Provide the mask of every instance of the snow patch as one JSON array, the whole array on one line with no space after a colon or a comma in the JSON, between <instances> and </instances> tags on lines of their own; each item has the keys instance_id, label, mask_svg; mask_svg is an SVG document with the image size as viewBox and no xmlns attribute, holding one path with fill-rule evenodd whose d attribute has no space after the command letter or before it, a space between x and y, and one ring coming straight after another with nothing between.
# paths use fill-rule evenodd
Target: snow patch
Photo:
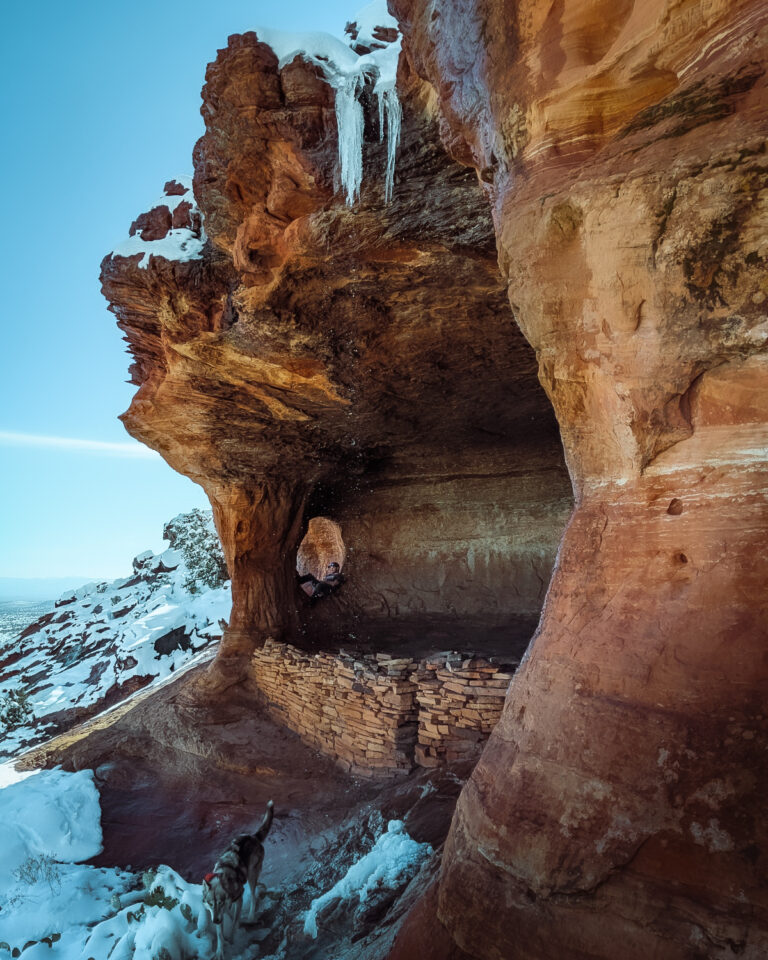
<instances>
[{"instance_id":1,"label":"snow patch","mask_svg":"<svg viewBox=\"0 0 768 960\"><path fill-rule=\"evenodd\" d=\"M734 849L733 841L729 834L720 827L718 819L712 818L705 827L695 821L690 824L690 831L694 840L698 845L705 846L712 852L726 852Z\"/></svg>"},{"instance_id":2,"label":"snow patch","mask_svg":"<svg viewBox=\"0 0 768 960\"><path fill-rule=\"evenodd\" d=\"M6 693L23 689L28 695L33 717L0 733L0 757L12 756L55 732L54 716L74 708L91 707L132 680L158 683L170 677L208 650L221 637L220 621L228 619L232 602L229 582L213 586L209 567L215 567L217 543L210 515L195 511L174 519L166 527L167 539L173 538L173 547L157 555L147 551L133 560L134 575L114 581L87 584L62 596L52 611L24 631L28 636L0 638L0 662L7 662L0 672L0 702Z\"/></svg>"},{"instance_id":3,"label":"snow patch","mask_svg":"<svg viewBox=\"0 0 768 960\"><path fill-rule=\"evenodd\" d=\"M111 256L130 257L142 253L142 258L138 263L139 268L144 269L148 267L151 256L159 256L167 260L183 262L200 258L207 239L205 231L201 226L199 235L191 229L185 228L170 229L164 238L153 240L142 240L141 229L116 246L111 252ZM188 176L181 176L173 179L187 188L187 192L181 195L175 194L164 194L150 209L160 206L167 206L172 216L179 203L186 202L191 204L190 216L197 214L202 224L202 214L195 201L192 189L192 178Z\"/></svg>"},{"instance_id":4,"label":"snow patch","mask_svg":"<svg viewBox=\"0 0 768 960\"><path fill-rule=\"evenodd\" d=\"M383 46L383 42L374 35L377 27L388 29L398 29L397 19L389 13L386 0L375 0L359 10L352 19L351 23L355 23L357 34L353 42L372 48Z\"/></svg>"},{"instance_id":5,"label":"snow patch","mask_svg":"<svg viewBox=\"0 0 768 960\"><path fill-rule=\"evenodd\" d=\"M187 883L169 867L160 866L156 873L142 877L125 871L83 865L79 862L101 851L100 805L91 770L72 773L56 770L37 773L23 781L0 789L0 848L4 852L0 868L0 943L7 946L9 956L22 954L30 960L107 960L151 960L166 955L172 960L208 960L212 954L212 934L202 902L202 886Z\"/></svg>"},{"instance_id":6,"label":"snow patch","mask_svg":"<svg viewBox=\"0 0 768 960\"><path fill-rule=\"evenodd\" d=\"M14 874L29 857L47 855L58 861L77 862L97 855L102 850L99 799L91 771L82 771L72 774L57 770L41 772L22 781L6 787L0 791L0 848L4 852L0 862L0 888L6 888L12 883Z\"/></svg>"},{"instance_id":7,"label":"snow patch","mask_svg":"<svg viewBox=\"0 0 768 960\"><path fill-rule=\"evenodd\" d=\"M370 852L350 866L347 872L333 887L320 897L313 900L304 920L304 934L314 939L318 936L317 917L325 907L336 900L365 902L373 892L384 888L395 889L408 878L433 851L429 844L416 842L405 832L403 821L393 820L388 823L387 831L381 835Z\"/></svg>"}]
</instances>

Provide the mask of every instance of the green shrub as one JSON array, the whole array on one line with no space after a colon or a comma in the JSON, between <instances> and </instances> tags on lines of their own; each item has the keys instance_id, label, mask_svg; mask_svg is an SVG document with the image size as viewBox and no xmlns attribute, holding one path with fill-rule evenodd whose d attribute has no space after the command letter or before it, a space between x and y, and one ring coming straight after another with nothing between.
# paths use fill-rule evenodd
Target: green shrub
<instances>
[{"instance_id":1,"label":"green shrub","mask_svg":"<svg viewBox=\"0 0 768 960\"><path fill-rule=\"evenodd\" d=\"M34 716L29 700L29 696L23 688L19 687L0 695L0 731L10 731L24 724Z\"/></svg>"},{"instance_id":2,"label":"green shrub","mask_svg":"<svg viewBox=\"0 0 768 960\"><path fill-rule=\"evenodd\" d=\"M224 584L229 578L222 549L210 514L194 508L190 513L178 515L166 525L163 532L164 539L168 540L172 548L179 551L184 558L189 574L183 586L192 593L197 592L201 585L214 589Z\"/></svg>"},{"instance_id":3,"label":"green shrub","mask_svg":"<svg viewBox=\"0 0 768 960\"><path fill-rule=\"evenodd\" d=\"M158 885L144 897L144 904L147 906L157 906L170 911L179 903L179 899L173 898L167 894L162 886Z\"/></svg>"}]
</instances>

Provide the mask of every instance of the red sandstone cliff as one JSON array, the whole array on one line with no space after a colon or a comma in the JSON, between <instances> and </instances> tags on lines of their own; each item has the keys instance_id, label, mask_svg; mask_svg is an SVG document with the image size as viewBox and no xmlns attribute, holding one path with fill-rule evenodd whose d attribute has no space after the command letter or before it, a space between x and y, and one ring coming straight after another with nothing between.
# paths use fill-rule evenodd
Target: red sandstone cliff
<instances>
[{"instance_id":1,"label":"red sandstone cliff","mask_svg":"<svg viewBox=\"0 0 768 960\"><path fill-rule=\"evenodd\" d=\"M382 202L384 150L373 127L366 132L366 177L360 203L350 210L334 186L336 128L330 91L315 68L299 60L285 66L252 33L233 38L209 69L204 95L205 135L195 150L195 190L209 240L200 260L106 259L103 284L136 358L137 396L124 419L128 429L209 491L233 579L234 610L219 665L238 668L266 636L300 629L292 581L296 545L307 517L326 512L354 533L348 606L389 623L406 613L470 619L491 608L496 625L535 614L569 504L557 447L525 334L558 422L577 504L565 534L537 637L511 688L504 713L460 802L445 853L431 941L484 958L759 958L768 952L765 821L768 594L765 587L767 429L765 7L754 0L627 3L392 0L405 37L398 82L405 113L394 202ZM422 950L432 899L399 941L400 959Z\"/></svg>"},{"instance_id":2,"label":"red sandstone cliff","mask_svg":"<svg viewBox=\"0 0 768 960\"><path fill-rule=\"evenodd\" d=\"M394 8L403 23L409 64L433 85L441 110L443 139L451 153L479 170L494 212L501 262L516 319L537 353L540 375L557 415L577 500L531 654L513 682L503 716L459 804L444 859L438 913L459 944L478 957L758 958L768 954L766 788L768 594L765 567L768 413L766 282L766 7L755 2L517 3L428 4L395 0Z\"/></svg>"},{"instance_id":3,"label":"red sandstone cliff","mask_svg":"<svg viewBox=\"0 0 768 960\"><path fill-rule=\"evenodd\" d=\"M572 498L551 408L537 380L535 358L513 320L498 271L490 211L474 173L451 160L440 144L433 104L423 83L406 73L401 79L404 116L393 202L385 204L383 193L386 146L380 143L375 111L368 111L361 201L351 209L334 185L338 165L333 93L314 67L299 58L280 69L275 54L252 33L233 37L208 70L202 109L207 131L195 148L195 190L208 240L197 258L173 260L123 247L101 265L104 289L136 360L131 371L139 390L123 420L129 431L207 489L232 576L233 610L217 669L243 673L249 653L267 637L288 638L311 629L386 632L393 619L463 626L465 644L476 644L478 632L511 628L513 640L524 645L534 628ZM346 585L333 608L315 612L322 623L309 623L295 584L296 548L308 519L322 512L340 523L348 552Z\"/></svg>"}]
</instances>

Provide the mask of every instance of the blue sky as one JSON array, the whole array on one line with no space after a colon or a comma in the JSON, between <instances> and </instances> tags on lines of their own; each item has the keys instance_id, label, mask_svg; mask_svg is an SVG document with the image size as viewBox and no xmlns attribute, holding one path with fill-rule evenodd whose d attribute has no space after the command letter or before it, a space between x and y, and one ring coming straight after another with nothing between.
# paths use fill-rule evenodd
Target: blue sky
<instances>
[{"instance_id":1,"label":"blue sky","mask_svg":"<svg viewBox=\"0 0 768 960\"><path fill-rule=\"evenodd\" d=\"M0 353L0 577L115 577L129 572L131 556L147 548L161 549L162 523L179 512L208 504L201 490L129 438L116 416L128 407L135 388L125 383L129 358L98 287L100 259L125 236L132 220L158 197L167 178L192 172L191 150L203 127L198 108L206 66L230 35L263 25L286 29L341 31L361 3L295 0L131 0L125 4L93 0L29 2L10 0L4 9L0 46L2 149L0 153L3 221L0 243L2 346ZM92 446L63 443L62 438L92 441Z\"/></svg>"}]
</instances>

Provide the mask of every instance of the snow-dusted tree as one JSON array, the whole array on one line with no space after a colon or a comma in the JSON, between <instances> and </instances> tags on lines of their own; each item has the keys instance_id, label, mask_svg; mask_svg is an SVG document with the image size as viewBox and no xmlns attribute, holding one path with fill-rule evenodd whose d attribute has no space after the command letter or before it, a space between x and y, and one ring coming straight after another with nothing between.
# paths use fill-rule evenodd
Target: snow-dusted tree
<instances>
[{"instance_id":1,"label":"snow-dusted tree","mask_svg":"<svg viewBox=\"0 0 768 960\"><path fill-rule=\"evenodd\" d=\"M33 712L29 702L29 695L20 687L0 695L0 731L10 731L23 724L33 716Z\"/></svg>"},{"instance_id":2,"label":"snow-dusted tree","mask_svg":"<svg viewBox=\"0 0 768 960\"><path fill-rule=\"evenodd\" d=\"M172 548L181 552L190 575L184 582L184 587L194 594L202 586L217 588L229 579L224 557L211 514L195 509L188 513L179 515L171 520L164 528L163 537L168 540Z\"/></svg>"}]
</instances>

